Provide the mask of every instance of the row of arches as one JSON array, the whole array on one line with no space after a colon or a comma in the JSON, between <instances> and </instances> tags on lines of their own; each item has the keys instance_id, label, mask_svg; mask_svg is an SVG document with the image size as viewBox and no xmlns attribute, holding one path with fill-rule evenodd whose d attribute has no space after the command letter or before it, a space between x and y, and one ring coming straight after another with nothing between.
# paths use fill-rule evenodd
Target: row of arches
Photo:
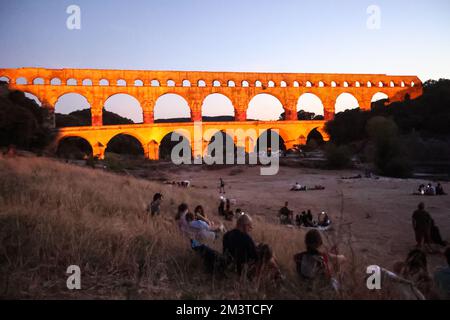
<instances>
[{"instance_id":1,"label":"row of arches","mask_svg":"<svg viewBox=\"0 0 450 320\"><path fill-rule=\"evenodd\" d=\"M155 121L173 119L189 119L191 114L191 110L187 101L180 95L168 93L161 96L156 102L153 111ZM282 103L274 96L266 93L257 95L249 102L246 115L248 120L262 120L266 121L275 120L279 120L281 115L284 111ZM132 96L127 94L116 94L109 97L104 104L104 110L113 112L136 123L143 123L143 111L140 102ZM203 101L201 109L203 117L217 117L224 116L223 121L229 121L231 117L235 117L235 109L231 100L223 94L215 93L207 96ZM304 118L299 120L321 120L320 117L324 115L324 105L321 99L317 95L310 93L304 93L299 98L297 102L297 112L303 111ZM76 93L68 93L61 96L55 104L55 113L65 114L69 114L75 111L88 109L92 108L89 102L83 95ZM351 93L343 93L337 97L335 104L335 112L338 113L350 109L354 109L360 107L358 100ZM380 92L372 95L372 102L389 98L386 94ZM26 96L41 104L38 98L30 93L26 93ZM218 119L214 121L222 121Z\"/></svg>"},{"instance_id":2,"label":"row of arches","mask_svg":"<svg viewBox=\"0 0 450 320\"><path fill-rule=\"evenodd\" d=\"M265 82L260 80L252 81L245 80L241 81L229 80L225 81L215 80L211 81L201 80L192 81L185 79L178 83L174 80L170 79L166 80L159 80L155 79L147 81L140 79L129 80L121 79L114 80L103 78L95 81L89 78L83 79L70 78L64 79L56 77L50 79L48 84L43 77L38 77L31 79L24 77L19 77L14 80L17 85L44 85L46 84L57 86L65 85L70 86L91 86L95 85L104 86L129 86L140 87L144 86L159 87L251 87L266 87L270 88L277 87L283 88L290 87L355 87L368 87L366 88L377 87L381 88L388 87L413 87L416 85L414 81L409 82L405 81L390 80L386 81L329 81L322 80L318 81L296 81L290 82L284 81L276 82L272 80ZM0 81L10 82L9 77L1 76Z\"/></svg>"},{"instance_id":3,"label":"row of arches","mask_svg":"<svg viewBox=\"0 0 450 320\"><path fill-rule=\"evenodd\" d=\"M145 157L145 148L137 137L126 133L121 133L111 138L105 147L105 153L106 157L112 153ZM64 138L59 141L57 149L57 154L61 157L81 159L85 159L93 155L93 148L85 138L74 136ZM192 154L192 149L189 141L182 133L170 132L163 137L160 142L152 141L158 148L159 159L169 160L173 149L177 144L182 143L183 147L179 157L185 156L182 150L188 150L190 157ZM217 151L222 151L224 159L229 154L236 155L240 152L233 140L233 138L223 131L217 131L211 138L206 147L204 156L216 156ZM287 151L286 142L275 130L269 129L260 134L260 135L254 143L252 150L246 150L259 154L263 152L267 153L271 150L279 150L283 152ZM323 138L316 128L311 130L307 137L307 141L313 139L323 143ZM226 147L220 150L215 147L215 143L216 139L220 139ZM271 136L276 136L274 141L278 141L278 146L273 146L271 141ZM177 139L172 138L173 133Z\"/></svg>"}]
</instances>

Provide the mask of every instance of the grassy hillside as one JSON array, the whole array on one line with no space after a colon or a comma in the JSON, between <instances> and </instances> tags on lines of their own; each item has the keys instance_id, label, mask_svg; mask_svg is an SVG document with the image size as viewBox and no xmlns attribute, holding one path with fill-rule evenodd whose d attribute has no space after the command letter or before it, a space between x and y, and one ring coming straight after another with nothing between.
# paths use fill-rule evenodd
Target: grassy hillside
<instances>
[{"instance_id":1,"label":"grassy hillside","mask_svg":"<svg viewBox=\"0 0 450 320\"><path fill-rule=\"evenodd\" d=\"M234 299L277 298L294 299L331 297L328 292L308 292L297 279L292 258L295 253L303 249L304 232L268 223L255 212L253 216L255 220L254 241L268 243L272 246L285 278L278 288L261 283L244 281L233 275L220 279L204 273L201 261L189 248L188 241L180 235L173 219L178 203L185 201L191 208L201 203L216 221L221 221L216 214L217 199L205 197L200 189L195 188L174 190L170 186L67 164L50 159L29 157L18 157L11 159L0 157L0 294L2 298L69 298L158 299L199 298ZM363 277L352 272L358 263L350 259L346 273L340 273L345 279L345 291L336 298L363 297ZM165 196L161 217L147 220L144 209L154 192L162 192ZM82 290L72 292L66 289L66 267L76 264L82 268ZM221 240L211 246L221 251ZM331 239L327 239L328 245L332 244ZM357 270L365 270L360 265Z\"/></svg>"}]
</instances>

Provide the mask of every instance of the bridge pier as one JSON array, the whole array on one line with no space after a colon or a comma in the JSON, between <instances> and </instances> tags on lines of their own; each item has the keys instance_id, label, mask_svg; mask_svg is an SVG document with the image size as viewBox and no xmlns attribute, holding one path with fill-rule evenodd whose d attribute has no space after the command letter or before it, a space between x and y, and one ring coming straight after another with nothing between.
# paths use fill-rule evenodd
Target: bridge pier
<instances>
[{"instance_id":1,"label":"bridge pier","mask_svg":"<svg viewBox=\"0 0 450 320\"><path fill-rule=\"evenodd\" d=\"M93 157L96 157L101 160L104 160L105 156L106 146L99 142L96 143L92 145Z\"/></svg>"}]
</instances>

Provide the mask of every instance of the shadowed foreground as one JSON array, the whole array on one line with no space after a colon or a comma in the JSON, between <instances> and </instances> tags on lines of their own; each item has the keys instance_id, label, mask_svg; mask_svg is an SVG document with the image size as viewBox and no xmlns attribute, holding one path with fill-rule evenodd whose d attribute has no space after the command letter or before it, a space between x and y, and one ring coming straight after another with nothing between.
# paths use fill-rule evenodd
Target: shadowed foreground
<instances>
[{"instance_id":1,"label":"shadowed foreground","mask_svg":"<svg viewBox=\"0 0 450 320\"><path fill-rule=\"evenodd\" d=\"M253 215L255 226L253 233L255 241L268 243L272 246L285 278L277 287L263 283L245 281L232 275L223 280L204 273L202 262L189 248L188 241L179 234L173 219L178 203L187 202L191 208L201 203L208 212L215 212L217 199L198 189L174 189L167 185L70 165L44 158L17 157L9 159L0 157L0 297L27 299L79 298L128 299L249 299L388 298L377 293L371 293L365 288L364 274L358 272L366 269L348 253L346 267L337 274L343 284L343 290L339 295L329 292L308 291L297 278L292 256L303 249L304 232L267 222L264 216ZM162 216L148 221L144 209L154 192L162 192L165 196L162 208ZM80 265L82 290L71 291L66 288L66 270L69 265ZM328 246L339 244L333 241L334 236L332 232L326 240ZM211 246L221 251L221 240ZM214 220L219 221L218 216L214 215Z\"/></svg>"}]
</instances>

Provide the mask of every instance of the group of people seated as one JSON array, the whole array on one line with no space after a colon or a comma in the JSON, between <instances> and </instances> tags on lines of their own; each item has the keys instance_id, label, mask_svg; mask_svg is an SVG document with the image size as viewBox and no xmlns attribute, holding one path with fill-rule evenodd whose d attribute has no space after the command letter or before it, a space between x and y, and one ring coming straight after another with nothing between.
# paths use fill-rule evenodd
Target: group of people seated
<instances>
[{"instance_id":1,"label":"group of people seated","mask_svg":"<svg viewBox=\"0 0 450 320\"><path fill-rule=\"evenodd\" d=\"M302 226L312 228L316 228L320 227L324 228L329 226L331 225L331 221L327 213L326 212L322 212L318 214L318 216L317 220L313 220L313 216L310 209L305 212L304 210L300 215L296 215L295 222L296 226L300 227Z\"/></svg>"},{"instance_id":2,"label":"group of people seated","mask_svg":"<svg viewBox=\"0 0 450 320\"><path fill-rule=\"evenodd\" d=\"M427 195L431 196L440 195L446 195L446 194L441 184L439 182L436 186L436 187L431 184L433 183L430 183L426 185L425 184L421 184L418 189L418 194L421 195Z\"/></svg>"},{"instance_id":3,"label":"group of people seated","mask_svg":"<svg viewBox=\"0 0 450 320\"><path fill-rule=\"evenodd\" d=\"M317 220L314 220L311 210L302 211L302 213L295 216L295 225L299 227L304 226L304 227L317 228L321 227L323 228L331 226L331 220L326 212L322 212L318 214ZM279 211L280 224L287 224L291 225L294 224L294 212L288 208L288 202L285 202L285 204Z\"/></svg>"},{"instance_id":4,"label":"group of people seated","mask_svg":"<svg viewBox=\"0 0 450 320\"><path fill-rule=\"evenodd\" d=\"M232 221L235 217L237 218L244 213L242 211L239 207L234 212L231 208L231 202L229 198L225 198L224 196L220 196L220 201L218 209L218 214L223 217L228 221Z\"/></svg>"},{"instance_id":5,"label":"group of people seated","mask_svg":"<svg viewBox=\"0 0 450 320\"><path fill-rule=\"evenodd\" d=\"M224 275L230 271L240 276L244 276L251 280L257 280L257 283L265 283L269 282L274 285L278 284L283 278L282 274L270 245L264 243L256 244L251 235L253 228L253 219L247 214L241 214L236 221L236 227L223 235L222 243L223 247L221 252L214 250L197 237L196 232L191 230L196 219L194 215L189 213L187 204L180 204L176 219L183 235L189 239L192 250L200 255L207 271L216 275ZM308 284L322 284L331 289L339 289L334 279L330 261L334 264L345 259L342 255L338 255L334 252L326 252L321 250L323 243L322 238L319 232L313 229L308 231L305 237L306 250L298 253L292 258L299 276Z\"/></svg>"},{"instance_id":6,"label":"group of people seated","mask_svg":"<svg viewBox=\"0 0 450 320\"><path fill-rule=\"evenodd\" d=\"M190 212L188 206L183 203L178 206L178 211L175 218L178 222L178 226L182 232L184 234L195 240L202 241L207 241L214 240L218 239L220 234L225 232L225 228L222 224L217 227L214 222L209 219L205 213L203 208L200 204L195 208L194 213Z\"/></svg>"},{"instance_id":7,"label":"group of people seated","mask_svg":"<svg viewBox=\"0 0 450 320\"><path fill-rule=\"evenodd\" d=\"M192 250L198 254L202 259L207 271L219 276L232 272L240 276L244 276L251 280L258 279L258 283L268 281L272 284L278 284L283 277L270 244L256 244L251 235L254 225L250 216L237 209L236 228L227 232L223 224L219 225L210 220L201 205L196 206L192 214L187 204L181 203L175 218L182 235L189 240ZM433 278L428 274L426 253L423 249L423 244L426 248L433 242L446 247L447 242L443 241L439 231L430 215L425 209L424 203L420 203L412 217L414 230L418 246L410 252L405 261L394 263L393 272L381 268L385 285L391 283L397 290L400 296L407 298L420 299L441 297L450 298L450 248L446 249L444 254L449 265L436 271ZM318 218L315 222L310 209L295 216L295 225L311 228L305 235L305 250L294 255L293 259L298 275L310 288L319 286L323 286L333 291L339 291L341 287L334 274L333 267L338 267L346 258L338 253L335 247L330 250L322 250L323 242L319 227L329 226L331 222L328 216L325 212L320 213ZM156 193L149 208L153 215L159 215L159 208L163 198L161 193ZM280 217L284 221L293 219L293 211L288 209L288 201L280 211ZM217 251L208 246L209 241L217 241L222 238L222 252ZM230 201L225 199L225 209L231 212Z\"/></svg>"},{"instance_id":8,"label":"group of people seated","mask_svg":"<svg viewBox=\"0 0 450 320\"><path fill-rule=\"evenodd\" d=\"M302 186L302 185L297 182L291 187L290 191L299 191L316 190L324 190L325 188L324 186L320 185L316 185L313 187Z\"/></svg>"},{"instance_id":9,"label":"group of people seated","mask_svg":"<svg viewBox=\"0 0 450 320\"><path fill-rule=\"evenodd\" d=\"M223 275L228 271L232 271L240 275L244 274L251 279L265 277L269 277L273 280L279 279L281 274L273 254L272 250L268 244L262 244L256 245L250 234L253 227L253 223L251 217L246 214L241 214L236 222L236 227L232 230L225 233L224 227L219 230L212 230L211 225L207 228L204 223L198 222L194 215L190 213L186 204L180 204L176 218L180 231L189 239L192 250L198 253L203 260L206 270L217 275ZM223 248L222 252L218 252L207 245L206 240L217 240L219 233L224 233L222 240ZM211 235L207 237L199 237L199 232L204 232Z\"/></svg>"},{"instance_id":10,"label":"group of people seated","mask_svg":"<svg viewBox=\"0 0 450 320\"><path fill-rule=\"evenodd\" d=\"M176 186L180 187L187 188L191 186L191 182L188 180L185 180L181 181L166 181L165 184L173 185Z\"/></svg>"}]
</instances>

